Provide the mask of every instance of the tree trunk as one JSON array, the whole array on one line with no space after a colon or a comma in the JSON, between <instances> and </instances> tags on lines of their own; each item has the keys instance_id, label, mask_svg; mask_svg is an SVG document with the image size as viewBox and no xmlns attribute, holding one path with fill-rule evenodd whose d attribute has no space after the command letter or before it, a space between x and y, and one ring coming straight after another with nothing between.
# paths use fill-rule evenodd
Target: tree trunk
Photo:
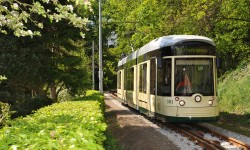
<instances>
[{"instance_id":1,"label":"tree trunk","mask_svg":"<svg viewBox=\"0 0 250 150\"><path fill-rule=\"evenodd\" d=\"M56 102L57 100L57 96L59 95L57 95L55 83L53 83L50 87L51 99L52 97L53 102Z\"/></svg>"}]
</instances>

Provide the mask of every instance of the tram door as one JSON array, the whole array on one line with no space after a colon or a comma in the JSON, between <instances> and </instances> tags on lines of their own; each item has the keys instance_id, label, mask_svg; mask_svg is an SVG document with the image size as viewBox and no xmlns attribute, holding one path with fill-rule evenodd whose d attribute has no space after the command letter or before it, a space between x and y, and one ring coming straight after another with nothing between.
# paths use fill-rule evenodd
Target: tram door
<instances>
[{"instance_id":1,"label":"tram door","mask_svg":"<svg viewBox=\"0 0 250 150\"><path fill-rule=\"evenodd\" d=\"M139 110L141 113L148 114L149 108L149 103L148 105L149 101L149 70L150 72L149 67L150 69L149 64L149 62L145 62L147 63L140 64L139 67L139 87L138 98L138 102Z\"/></svg>"},{"instance_id":2,"label":"tram door","mask_svg":"<svg viewBox=\"0 0 250 150\"><path fill-rule=\"evenodd\" d=\"M119 72L118 70L117 77L118 75L117 80L117 88L118 100L122 102L122 103L126 102L123 100L125 100L124 91L124 70L120 70Z\"/></svg>"},{"instance_id":3,"label":"tram door","mask_svg":"<svg viewBox=\"0 0 250 150\"><path fill-rule=\"evenodd\" d=\"M157 74L156 76L157 71L156 66L156 58L151 58L150 61L150 78L149 76L150 82L149 81L150 85L148 86L150 86L149 101L149 116L153 117L154 115L155 117L155 111L156 107L155 109L156 100L155 102L156 98L156 78Z\"/></svg>"}]
</instances>

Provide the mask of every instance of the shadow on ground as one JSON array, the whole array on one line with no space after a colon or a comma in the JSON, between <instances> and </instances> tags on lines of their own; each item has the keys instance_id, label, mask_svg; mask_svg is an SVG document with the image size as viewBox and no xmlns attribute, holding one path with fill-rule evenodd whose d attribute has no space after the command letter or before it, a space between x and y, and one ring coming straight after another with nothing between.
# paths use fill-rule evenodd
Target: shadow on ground
<instances>
[{"instance_id":1,"label":"shadow on ground","mask_svg":"<svg viewBox=\"0 0 250 150\"><path fill-rule=\"evenodd\" d=\"M236 132L250 137L250 114L234 114L226 112L220 112L220 114L219 121L215 123L217 125L228 129Z\"/></svg>"}]
</instances>

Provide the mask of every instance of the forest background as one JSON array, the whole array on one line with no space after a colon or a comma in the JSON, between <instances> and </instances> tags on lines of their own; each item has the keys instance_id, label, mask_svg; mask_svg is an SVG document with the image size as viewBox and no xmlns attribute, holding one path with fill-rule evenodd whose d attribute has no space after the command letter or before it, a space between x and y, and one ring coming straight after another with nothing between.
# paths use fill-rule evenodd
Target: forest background
<instances>
[{"instance_id":1,"label":"forest background","mask_svg":"<svg viewBox=\"0 0 250 150\"><path fill-rule=\"evenodd\" d=\"M91 71L92 42L95 41L95 64L96 72L98 68L98 0L70 0L66 1L58 0L40 0L36 1L14 0L8 0L4 1L0 0L1 5L0 8L1 13L0 18L0 73L1 77L0 84L0 101L11 105L11 110L17 112L12 117L29 114L34 110L43 106L56 102L64 101L75 95L84 95L86 90L92 88L91 81L92 69ZM220 104L225 111L242 114L250 114L250 90L250 56L250 0L144 0L103 0L102 10L103 18L102 22L103 36L103 52L104 90L111 89L116 89L116 74L117 64L122 54L128 54L154 39L161 36L176 34L192 34L206 36L214 40L217 46L217 54L222 60L222 66L219 70L220 84L219 94L220 94ZM108 45L108 39L113 41L113 45ZM96 74L96 88L98 83L97 71ZM236 73L231 71L236 69Z\"/></svg>"}]
</instances>

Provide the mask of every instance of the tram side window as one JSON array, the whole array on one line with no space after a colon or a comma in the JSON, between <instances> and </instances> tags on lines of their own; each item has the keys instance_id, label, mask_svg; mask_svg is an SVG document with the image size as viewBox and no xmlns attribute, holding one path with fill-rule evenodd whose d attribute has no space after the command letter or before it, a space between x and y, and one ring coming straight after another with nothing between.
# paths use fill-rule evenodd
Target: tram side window
<instances>
[{"instance_id":1,"label":"tram side window","mask_svg":"<svg viewBox=\"0 0 250 150\"><path fill-rule=\"evenodd\" d=\"M134 67L130 68L127 70L127 90L129 90L133 91L134 89Z\"/></svg>"},{"instance_id":2,"label":"tram side window","mask_svg":"<svg viewBox=\"0 0 250 150\"><path fill-rule=\"evenodd\" d=\"M121 89L121 71L119 71L117 75L118 76L117 79L117 88L120 89Z\"/></svg>"},{"instance_id":3,"label":"tram side window","mask_svg":"<svg viewBox=\"0 0 250 150\"><path fill-rule=\"evenodd\" d=\"M140 65L140 71L139 86L139 92L141 92L146 93L147 89L146 84L147 86L147 64L142 64L144 65Z\"/></svg>"},{"instance_id":4,"label":"tram side window","mask_svg":"<svg viewBox=\"0 0 250 150\"><path fill-rule=\"evenodd\" d=\"M155 85L156 87L155 81L156 83L156 60L155 59L151 59L150 62L150 94L151 94L155 95L156 93L155 92L155 87L156 89Z\"/></svg>"},{"instance_id":5,"label":"tram side window","mask_svg":"<svg viewBox=\"0 0 250 150\"><path fill-rule=\"evenodd\" d=\"M162 67L160 68L158 68L157 73L157 95L164 96L171 96L171 59L163 59L162 62Z\"/></svg>"}]
</instances>

